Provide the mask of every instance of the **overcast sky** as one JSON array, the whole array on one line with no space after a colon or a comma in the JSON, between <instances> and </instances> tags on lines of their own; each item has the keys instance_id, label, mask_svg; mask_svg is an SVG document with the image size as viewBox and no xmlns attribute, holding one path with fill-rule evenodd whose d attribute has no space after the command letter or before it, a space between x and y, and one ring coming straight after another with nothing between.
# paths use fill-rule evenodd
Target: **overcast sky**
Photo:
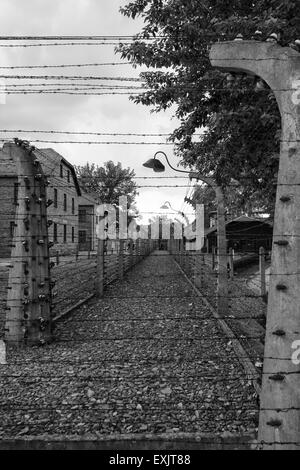
<instances>
[{"instance_id":1,"label":"overcast sky","mask_svg":"<svg viewBox=\"0 0 300 470\"><path fill-rule=\"evenodd\" d=\"M127 96L112 95L106 96L30 95L8 95L5 105L0 105L0 129L51 130L101 132L114 133L169 133L177 126L177 121L172 118L173 111L152 115L149 108L132 103ZM129 0L1 0L0 35L29 35L33 36L48 35L131 35L137 33L142 25L140 21L127 19L119 13L120 6L125 5ZM109 159L134 169L138 177L155 176L152 172L143 167L142 163L149 158L159 149L167 153L173 165L177 166L178 160L173 154L173 146L138 145L92 145L58 144L36 144L41 148L51 147L61 154L73 164L83 164L93 162L100 165ZM0 66L34 65L120 62L120 57L114 53L114 46L72 46L66 47L0 48ZM138 207L143 216L144 223L151 216L150 212L161 212L160 207L167 199L175 209L182 209L187 188L139 188ZM20 70L14 71L1 70L0 73L39 75L37 74L120 76L137 77L140 71L128 65L89 68ZM138 185L188 185L188 179L147 180L137 179ZM58 136L46 135L40 138L59 140L94 140L88 136ZM132 137L124 138L116 137L115 140L146 140L146 138ZM152 137L147 141L163 142L164 138ZM114 140L112 137L94 137L95 140ZM174 176L174 172L170 170L159 176ZM37 135L30 134L19 137L35 139ZM185 205L185 209L189 214L192 208Z\"/></svg>"}]
</instances>

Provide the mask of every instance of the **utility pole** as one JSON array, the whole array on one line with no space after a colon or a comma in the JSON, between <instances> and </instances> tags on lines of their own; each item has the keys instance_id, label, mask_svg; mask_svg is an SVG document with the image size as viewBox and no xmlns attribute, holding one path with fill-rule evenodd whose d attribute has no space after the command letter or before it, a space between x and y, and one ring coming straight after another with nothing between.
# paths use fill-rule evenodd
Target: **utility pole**
<instances>
[{"instance_id":1,"label":"utility pole","mask_svg":"<svg viewBox=\"0 0 300 470\"><path fill-rule=\"evenodd\" d=\"M51 222L47 220L47 207L51 202L46 200L46 189L47 183L40 164L35 154L35 149L26 142L15 139L15 144L9 144L11 153L15 162L18 176L18 203L16 207L14 234L11 255L11 266L9 274L5 335L6 343L14 345L42 345L51 341L51 288L49 251L48 232L48 227Z\"/></svg>"},{"instance_id":2,"label":"utility pole","mask_svg":"<svg viewBox=\"0 0 300 470\"><path fill-rule=\"evenodd\" d=\"M300 54L291 48L279 46L276 42L239 41L217 43L212 46L210 57L212 65L224 71L249 73L263 79L274 92L281 113L282 123L282 132L275 215L266 333L258 440L262 449L300 449L300 362L299 358L300 340L300 200Z\"/></svg>"}]
</instances>

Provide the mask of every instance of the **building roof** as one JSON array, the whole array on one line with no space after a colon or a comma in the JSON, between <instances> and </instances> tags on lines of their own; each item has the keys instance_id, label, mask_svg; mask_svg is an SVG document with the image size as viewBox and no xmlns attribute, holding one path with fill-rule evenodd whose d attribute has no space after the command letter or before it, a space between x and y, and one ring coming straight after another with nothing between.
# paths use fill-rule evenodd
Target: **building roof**
<instances>
[{"instance_id":1,"label":"building roof","mask_svg":"<svg viewBox=\"0 0 300 470\"><path fill-rule=\"evenodd\" d=\"M45 149L39 149L38 158L46 175L51 175L58 166L62 163L69 168L72 174L77 192L80 197L81 195L81 191L75 170L73 165L57 152L50 148Z\"/></svg>"},{"instance_id":2,"label":"building roof","mask_svg":"<svg viewBox=\"0 0 300 470\"><path fill-rule=\"evenodd\" d=\"M62 163L69 168L74 180L74 182L78 195L81 196L81 191L74 167L74 166L58 153L52 149L38 149L38 153L36 156L40 162L45 175L51 176L57 167ZM12 154L12 148L16 145L13 143L5 143L0 151L0 177L17 177L16 165L13 159Z\"/></svg>"},{"instance_id":3,"label":"building roof","mask_svg":"<svg viewBox=\"0 0 300 470\"><path fill-rule=\"evenodd\" d=\"M88 193L81 189L81 196L79 199L79 204L82 205L97 205L100 203L93 195Z\"/></svg>"},{"instance_id":4,"label":"building roof","mask_svg":"<svg viewBox=\"0 0 300 470\"><path fill-rule=\"evenodd\" d=\"M14 161L11 154L11 145L13 145L9 143L5 143L0 151L0 177L16 177L16 169Z\"/></svg>"},{"instance_id":5,"label":"building roof","mask_svg":"<svg viewBox=\"0 0 300 470\"><path fill-rule=\"evenodd\" d=\"M248 216L243 215L236 218L226 221L226 227L231 224L234 223L252 223L265 224L270 226L274 225L272 223L269 219L263 218L248 217ZM206 230L205 231L205 236L217 231L217 225Z\"/></svg>"}]
</instances>

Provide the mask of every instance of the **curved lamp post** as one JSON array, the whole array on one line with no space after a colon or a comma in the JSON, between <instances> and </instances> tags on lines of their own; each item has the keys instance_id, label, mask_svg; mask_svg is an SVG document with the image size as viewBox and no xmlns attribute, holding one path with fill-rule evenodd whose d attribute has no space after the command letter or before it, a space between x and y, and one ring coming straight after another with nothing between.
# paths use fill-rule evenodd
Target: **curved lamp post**
<instances>
[{"instance_id":1,"label":"curved lamp post","mask_svg":"<svg viewBox=\"0 0 300 470\"><path fill-rule=\"evenodd\" d=\"M187 217L184 213L185 212L179 211L177 210L172 207L169 201L166 201L161 207L161 209L166 210L170 209L174 211L176 213L182 216L185 220L187 224L188 225L189 225L189 221Z\"/></svg>"},{"instance_id":2,"label":"curved lamp post","mask_svg":"<svg viewBox=\"0 0 300 470\"><path fill-rule=\"evenodd\" d=\"M161 153L165 158L170 168L177 172L188 174L191 180L194 178L200 180L213 188L215 192L217 201L217 238L218 260L218 270L217 293L217 309L219 315L226 315L228 310L228 285L227 262L227 254L226 231L225 216L224 197L222 189L215 181L212 177L206 177L197 172L186 171L175 168L171 165L166 154L162 151L157 151L153 157L143 164L144 167L152 169L155 172L160 173L165 171L165 166L156 158Z\"/></svg>"}]
</instances>

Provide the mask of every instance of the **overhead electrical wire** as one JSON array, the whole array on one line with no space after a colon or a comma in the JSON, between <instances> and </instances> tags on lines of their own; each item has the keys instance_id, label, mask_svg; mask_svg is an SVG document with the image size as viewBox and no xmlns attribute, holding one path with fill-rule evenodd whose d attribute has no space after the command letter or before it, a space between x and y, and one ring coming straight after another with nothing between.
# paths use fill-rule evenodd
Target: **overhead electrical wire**
<instances>
[{"instance_id":1,"label":"overhead electrical wire","mask_svg":"<svg viewBox=\"0 0 300 470\"><path fill-rule=\"evenodd\" d=\"M56 68L79 68L92 67L109 66L130 65L134 64L134 62L106 62L104 63L96 63L74 64L63 64L41 65L31 65L9 66L0 66L0 70L3 69L7 69L11 70L18 69L35 69Z\"/></svg>"},{"instance_id":2,"label":"overhead electrical wire","mask_svg":"<svg viewBox=\"0 0 300 470\"><path fill-rule=\"evenodd\" d=\"M0 129L0 133L30 133L34 134L38 133L47 134L58 134L75 135L79 135L112 136L133 136L144 137L151 136L155 137L164 136L170 136L170 133L130 133L132 132L126 133L111 133L99 132L77 131L69 131L47 130L28 130L20 129L22 130L15 129L11 130L7 129ZM193 134L196 135L203 135L201 134Z\"/></svg>"}]
</instances>

